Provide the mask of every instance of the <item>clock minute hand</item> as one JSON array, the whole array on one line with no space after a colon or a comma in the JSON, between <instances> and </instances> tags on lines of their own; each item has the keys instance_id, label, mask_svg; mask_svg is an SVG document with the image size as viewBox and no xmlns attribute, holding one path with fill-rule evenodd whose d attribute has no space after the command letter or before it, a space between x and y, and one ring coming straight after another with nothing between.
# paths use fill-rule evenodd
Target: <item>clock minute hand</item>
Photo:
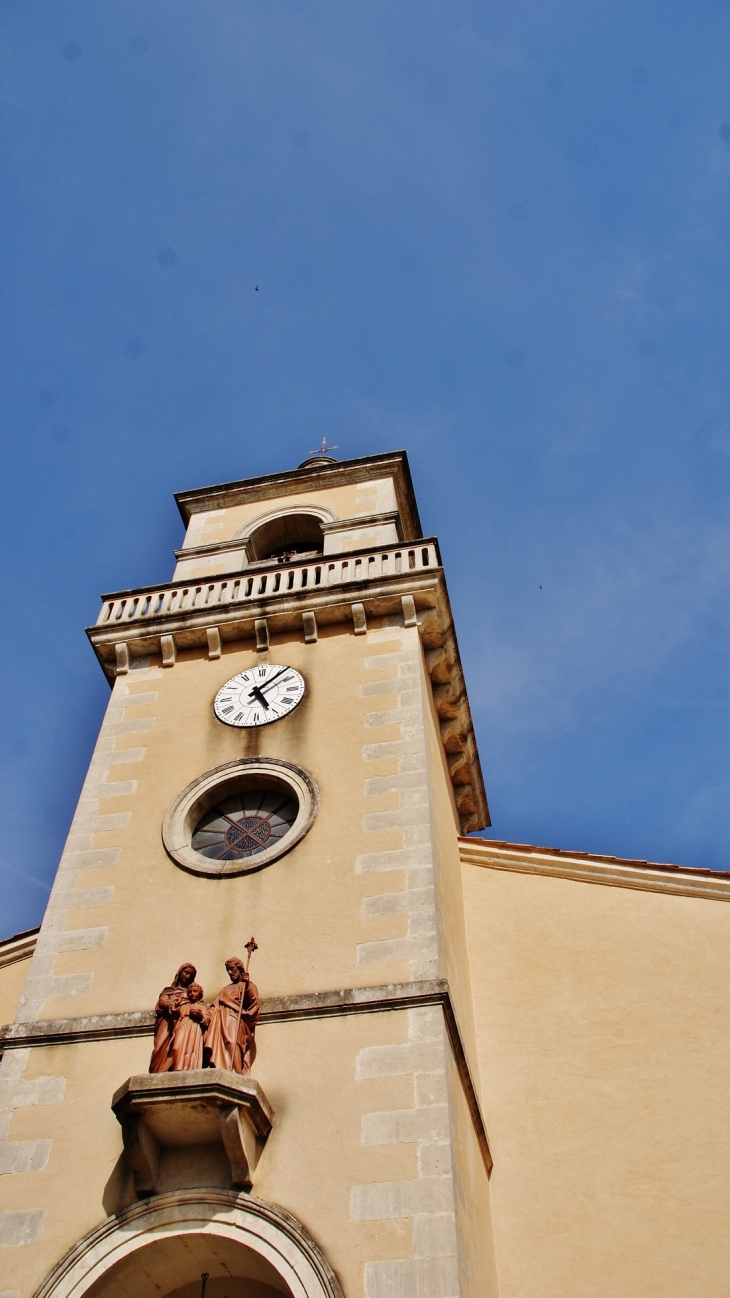
<instances>
[{"instance_id":1,"label":"clock minute hand","mask_svg":"<svg viewBox=\"0 0 730 1298\"><path fill-rule=\"evenodd\" d=\"M288 667L284 667L277 675L265 682L260 686L255 686L255 691L262 692L266 690L282 676L290 670L292 670Z\"/></svg>"}]
</instances>

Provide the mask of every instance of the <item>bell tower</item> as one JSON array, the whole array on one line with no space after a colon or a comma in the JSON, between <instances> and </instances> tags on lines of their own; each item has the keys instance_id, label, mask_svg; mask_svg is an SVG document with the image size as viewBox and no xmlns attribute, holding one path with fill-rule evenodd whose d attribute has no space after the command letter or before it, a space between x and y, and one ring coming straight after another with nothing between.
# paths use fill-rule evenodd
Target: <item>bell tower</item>
<instances>
[{"instance_id":1,"label":"bell tower","mask_svg":"<svg viewBox=\"0 0 730 1298\"><path fill-rule=\"evenodd\" d=\"M200 1298L310 1298L473 1298L497 1294L490 1225L488 1141L478 1099L477 1059L459 856L459 837L490 822L438 541L423 536L405 452L338 462L324 449L293 471L182 492L176 497L186 532L170 583L106 595L89 639L111 687L110 699L5 1050L0 1081L7 1119L0 1140L0 1246L6 1292L21 1298ZM235 999L248 960L259 1001ZM190 1010L188 966L201 988L199 1013ZM182 1003L190 1021L170 1061ZM160 1068L149 1073L153 1036Z\"/></svg>"}]
</instances>

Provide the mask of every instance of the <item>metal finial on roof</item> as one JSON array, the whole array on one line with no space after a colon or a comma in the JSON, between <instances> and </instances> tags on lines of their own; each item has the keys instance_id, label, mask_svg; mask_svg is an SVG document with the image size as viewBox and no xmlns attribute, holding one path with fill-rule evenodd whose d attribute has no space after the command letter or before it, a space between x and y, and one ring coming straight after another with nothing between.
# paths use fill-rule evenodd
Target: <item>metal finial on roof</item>
<instances>
[{"instance_id":1,"label":"metal finial on roof","mask_svg":"<svg viewBox=\"0 0 730 1298\"><path fill-rule=\"evenodd\" d=\"M327 446L326 437L323 437L321 447L308 453L309 456L328 456L333 450L340 449L337 445L330 447Z\"/></svg>"}]
</instances>

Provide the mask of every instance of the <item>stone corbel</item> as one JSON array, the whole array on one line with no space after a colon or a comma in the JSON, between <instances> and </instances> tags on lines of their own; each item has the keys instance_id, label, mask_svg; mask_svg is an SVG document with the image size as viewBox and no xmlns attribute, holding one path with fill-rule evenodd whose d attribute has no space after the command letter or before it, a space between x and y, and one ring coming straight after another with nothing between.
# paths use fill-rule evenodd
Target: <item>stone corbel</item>
<instances>
[{"instance_id":1,"label":"stone corbel","mask_svg":"<svg viewBox=\"0 0 730 1298\"><path fill-rule=\"evenodd\" d=\"M269 634L267 621L263 618L255 619L254 625L256 637L256 651L261 653L269 650Z\"/></svg>"},{"instance_id":2,"label":"stone corbel","mask_svg":"<svg viewBox=\"0 0 730 1298\"><path fill-rule=\"evenodd\" d=\"M128 646L125 642L115 643L116 675L120 675L127 674L129 670L129 651Z\"/></svg>"},{"instance_id":3,"label":"stone corbel","mask_svg":"<svg viewBox=\"0 0 730 1298\"><path fill-rule=\"evenodd\" d=\"M160 1147L156 1139L145 1123L142 1116L136 1113L128 1113L118 1117L121 1125L125 1157L132 1173L135 1191L139 1195L145 1197L154 1193L159 1173L160 1159Z\"/></svg>"},{"instance_id":4,"label":"stone corbel","mask_svg":"<svg viewBox=\"0 0 730 1298\"><path fill-rule=\"evenodd\" d=\"M354 631L355 635L367 634L367 621L365 608L363 603L354 603L351 607Z\"/></svg>"},{"instance_id":5,"label":"stone corbel","mask_svg":"<svg viewBox=\"0 0 730 1298\"><path fill-rule=\"evenodd\" d=\"M451 678L451 672L449 660L445 647L438 647L426 651L426 663L430 678L435 683L449 683Z\"/></svg>"},{"instance_id":6,"label":"stone corbel","mask_svg":"<svg viewBox=\"0 0 730 1298\"><path fill-rule=\"evenodd\" d=\"M174 637L170 634L160 636L160 643L163 668L173 667L176 662L176 647Z\"/></svg>"},{"instance_id":7,"label":"stone corbel","mask_svg":"<svg viewBox=\"0 0 730 1298\"><path fill-rule=\"evenodd\" d=\"M455 696L453 685L449 682L444 684L434 685L433 692L434 703L439 717L443 719L455 719L459 713L459 701Z\"/></svg>"},{"instance_id":8,"label":"stone corbel","mask_svg":"<svg viewBox=\"0 0 730 1298\"><path fill-rule=\"evenodd\" d=\"M415 601L412 595L403 595L401 600L403 615L404 627L411 627L418 626L418 621Z\"/></svg>"},{"instance_id":9,"label":"stone corbel","mask_svg":"<svg viewBox=\"0 0 730 1298\"><path fill-rule=\"evenodd\" d=\"M208 659L217 659L221 657L222 651L220 632L218 626L211 626L206 629L206 634L208 649Z\"/></svg>"},{"instance_id":10,"label":"stone corbel","mask_svg":"<svg viewBox=\"0 0 730 1298\"><path fill-rule=\"evenodd\" d=\"M137 1195L148 1196L156 1193L164 1168L166 1150L189 1146L222 1145L229 1165L231 1185L238 1188L251 1188L257 1163L272 1126L273 1112L260 1085L249 1077L221 1069L203 1069L159 1074L146 1074L130 1077L113 1096L112 1108L121 1126L125 1157L132 1173Z\"/></svg>"}]
</instances>

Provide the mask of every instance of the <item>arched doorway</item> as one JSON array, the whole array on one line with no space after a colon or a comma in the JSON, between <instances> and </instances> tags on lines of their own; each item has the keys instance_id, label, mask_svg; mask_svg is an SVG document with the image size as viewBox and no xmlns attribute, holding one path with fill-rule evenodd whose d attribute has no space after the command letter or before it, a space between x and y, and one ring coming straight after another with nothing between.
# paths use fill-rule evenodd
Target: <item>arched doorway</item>
<instances>
[{"instance_id":1,"label":"arched doorway","mask_svg":"<svg viewBox=\"0 0 730 1298\"><path fill-rule=\"evenodd\" d=\"M285 1212L244 1194L202 1189L161 1195L132 1206L104 1223L77 1243L37 1290L35 1298L200 1298L202 1273L207 1271L206 1298L343 1298L339 1284L318 1247L299 1224Z\"/></svg>"}]
</instances>

